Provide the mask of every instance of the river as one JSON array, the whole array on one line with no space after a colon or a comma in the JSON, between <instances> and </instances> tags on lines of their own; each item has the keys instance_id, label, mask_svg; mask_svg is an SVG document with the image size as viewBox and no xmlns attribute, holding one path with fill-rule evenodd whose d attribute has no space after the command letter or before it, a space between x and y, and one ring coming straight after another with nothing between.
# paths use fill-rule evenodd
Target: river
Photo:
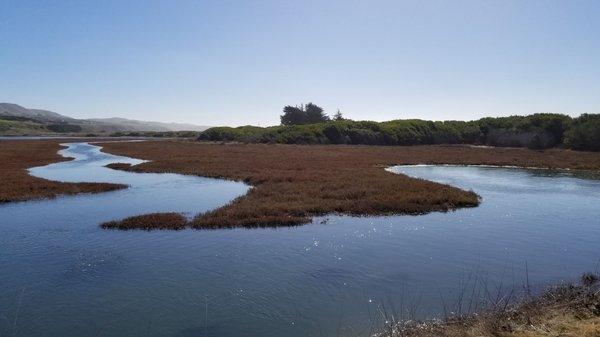
<instances>
[{"instance_id":1,"label":"river","mask_svg":"<svg viewBox=\"0 0 600 337\"><path fill-rule=\"evenodd\" d=\"M576 278L580 273L596 270L600 254L600 180L563 171L447 166L397 166L388 170L474 190L483 198L480 207L416 216L362 217L334 216L315 218L312 224L290 228L159 231L130 231L102 230L98 225L105 221L148 212L177 211L190 216L222 205L247 192L249 187L238 182L170 174L130 173L103 167L112 162L140 163L135 159L101 153L99 146L75 142L61 153L76 160L31 169L31 174L52 180L128 183L130 189L0 205L0 335L19 336L366 336L394 313L398 317L431 317L452 309L467 288L476 300L463 301L464 307L490 297L483 289L521 289L527 280L536 290L548 284Z\"/></svg>"}]
</instances>

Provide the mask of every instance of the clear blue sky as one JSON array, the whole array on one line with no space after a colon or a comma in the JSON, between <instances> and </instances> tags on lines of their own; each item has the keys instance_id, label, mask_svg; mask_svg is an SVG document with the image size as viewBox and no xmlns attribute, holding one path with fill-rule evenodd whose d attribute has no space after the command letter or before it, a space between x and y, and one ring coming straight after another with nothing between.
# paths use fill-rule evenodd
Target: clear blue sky
<instances>
[{"instance_id":1,"label":"clear blue sky","mask_svg":"<svg viewBox=\"0 0 600 337\"><path fill-rule=\"evenodd\" d=\"M471 119L487 115L527 114L537 112L561 112L576 115L586 112L600 112L600 1L567 0L427 1L372 0L274 1L45 1L0 0L0 101L17 103L28 107L45 108L76 117L101 117L118 116L148 120L190 122L208 125L277 124L282 105L313 101L332 113L339 108L347 117L355 119L386 120L399 118L452 119Z\"/></svg>"}]
</instances>

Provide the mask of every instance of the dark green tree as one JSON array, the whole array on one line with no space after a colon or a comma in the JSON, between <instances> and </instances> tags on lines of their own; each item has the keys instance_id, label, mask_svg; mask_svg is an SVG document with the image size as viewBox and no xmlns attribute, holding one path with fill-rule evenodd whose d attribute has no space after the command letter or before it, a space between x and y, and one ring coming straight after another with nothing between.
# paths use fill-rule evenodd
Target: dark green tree
<instances>
[{"instance_id":1,"label":"dark green tree","mask_svg":"<svg viewBox=\"0 0 600 337\"><path fill-rule=\"evenodd\" d=\"M288 106L290 105L284 107L283 111L283 115L280 116L282 126L283 125L292 125L307 124L308 120L307 115L303 108L295 106Z\"/></svg>"},{"instance_id":2,"label":"dark green tree","mask_svg":"<svg viewBox=\"0 0 600 337\"><path fill-rule=\"evenodd\" d=\"M334 121L339 121L344 120L343 116L340 110L338 109L336 113L333 118Z\"/></svg>"},{"instance_id":3,"label":"dark green tree","mask_svg":"<svg viewBox=\"0 0 600 337\"><path fill-rule=\"evenodd\" d=\"M308 122L309 123L311 124L325 122L330 120L330 118L326 115L325 114L323 108L320 107L312 103L308 103L305 107L305 111L307 116Z\"/></svg>"},{"instance_id":4,"label":"dark green tree","mask_svg":"<svg viewBox=\"0 0 600 337\"><path fill-rule=\"evenodd\" d=\"M309 103L304 106L285 106L283 110L283 115L280 116L282 126L283 125L292 125L311 124L325 122L331 119L325 114L323 109L315 104Z\"/></svg>"}]
</instances>

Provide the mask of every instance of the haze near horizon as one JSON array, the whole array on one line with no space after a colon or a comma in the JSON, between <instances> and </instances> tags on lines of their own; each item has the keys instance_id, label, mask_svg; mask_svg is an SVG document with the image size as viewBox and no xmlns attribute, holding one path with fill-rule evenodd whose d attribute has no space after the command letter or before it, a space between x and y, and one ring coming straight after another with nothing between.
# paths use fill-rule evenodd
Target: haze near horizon
<instances>
[{"instance_id":1,"label":"haze near horizon","mask_svg":"<svg viewBox=\"0 0 600 337\"><path fill-rule=\"evenodd\" d=\"M381 121L402 118L418 118L440 120L548 112L572 114L600 112L600 1L339 1L232 1L151 1L56 2L6 1L0 2L0 63L4 80L0 84L0 101L16 103L27 107L51 110L76 118L115 117L208 125L278 124L282 106L312 101L322 106L332 115L339 108L347 118Z\"/></svg>"}]
</instances>

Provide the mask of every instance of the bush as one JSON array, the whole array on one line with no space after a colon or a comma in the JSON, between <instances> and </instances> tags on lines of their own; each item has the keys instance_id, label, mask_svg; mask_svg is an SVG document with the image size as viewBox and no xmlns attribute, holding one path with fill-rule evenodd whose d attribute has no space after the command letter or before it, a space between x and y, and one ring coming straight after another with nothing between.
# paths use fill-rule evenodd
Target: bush
<instances>
[{"instance_id":1,"label":"bush","mask_svg":"<svg viewBox=\"0 0 600 337\"><path fill-rule=\"evenodd\" d=\"M235 128L225 127L211 128L199 134L198 140L221 141L231 141L255 143L322 144L409 145L442 144L464 144L527 147L534 149L543 149L563 144L577 150L600 150L600 115L584 115L574 120L567 115L543 113L526 116L514 116L494 118L485 118L473 121L430 121L414 119L408 120L394 120L385 122L357 121L343 119L316 123L267 127L244 126Z\"/></svg>"},{"instance_id":2,"label":"bush","mask_svg":"<svg viewBox=\"0 0 600 337\"><path fill-rule=\"evenodd\" d=\"M81 132L82 128L78 125L69 124L65 123L59 123L55 124L50 124L45 127L51 131L59 133L70 133Z\"/></svg>"},{"instance_id":3,"label":"bush","mask_svg":"<svg viewBox=\"0 0 600 337\"><path fill-rule=\"evenodd\" d=\"M347 130L339 123L330 123L323 128L323 133L328 140L330 144L343 144L348 142L347 134Z\"/></svg>"},{"instance_id":4,"label":"bush","mask_svg":"<svg viewBox=\"0 0 600 337\"><path fill-rule=\"evenodd\" d=\"M527 131L536 131L539 133L545 133L552 137L550 144L544 144L545 147L550 147L563 142L564 134L570 127L572 122L572 118L566 115L558 114L541 113L525 117L517 127L518 130Z\"/></svg>"},{"instance_id":5,"label":"bush","mask_svg":"<svg viewBox=\"0 0 600 337\"><path fill-rule=\"evenodd\" d=\"M376 132L369 129L362 129L356 128L358 129L348 129L348 136L351 144L361 144L374 145L381 144L380 138L380 134Z\"/></svg>"},{"instance_id":6,"label":"bush","mask_svg":"<svg viewBox=\"0 0 600 337\"><path fill-rule=\"evenodd\" d=\"M572 127L566 132L565 139L565 144L572 149L579 150L600 151L600 114L584 114L573 120Z\"/></svg>"},{"instance_id":7,"label":"bush","mask_svg":"<svg viewBox=\"0 0 600 337\"><path fill-rule=\"evenodd\" d=\"M11 126L10 122L7 122L1 119L0 120L0 132L8 131L11 127Z\"/></svg>"}]
</instances>

